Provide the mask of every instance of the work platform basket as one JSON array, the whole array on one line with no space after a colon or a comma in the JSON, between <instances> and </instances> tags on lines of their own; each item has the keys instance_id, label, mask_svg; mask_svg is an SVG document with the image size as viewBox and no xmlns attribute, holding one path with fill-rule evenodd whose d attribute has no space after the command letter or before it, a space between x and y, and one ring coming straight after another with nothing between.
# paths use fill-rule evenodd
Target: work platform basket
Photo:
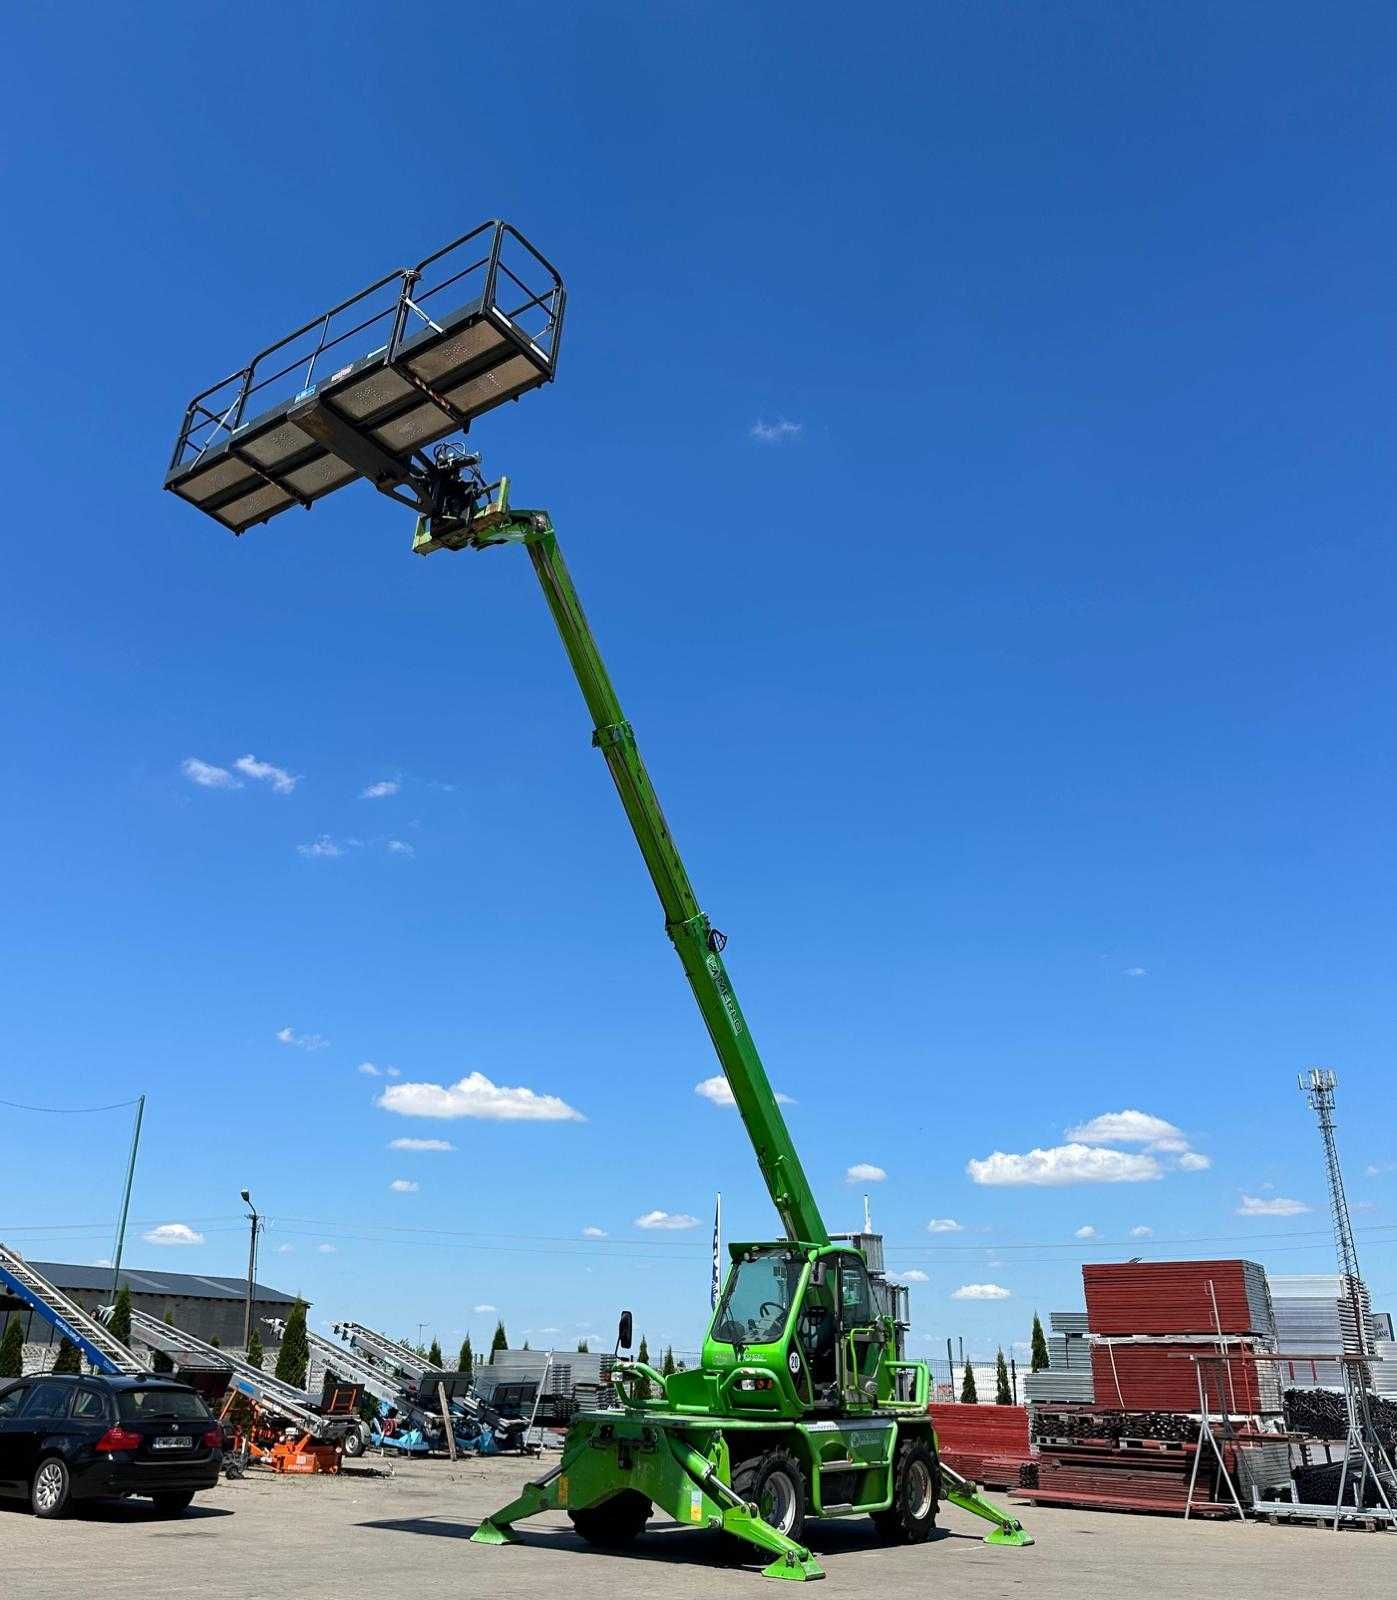
<instances>
[{"instance_id":1,"label":"work platform basket","mask_svg":"<svg viewBox=\"0 0 1397 1600\"><path fill-rule=\"evenodd\" d=\"M403 480L427 446L469 426L476 416L554 379L566 294L558 272L514 227L490 220L411 267L394 271L254 356L247 366L193 397L187 408L164 485L237 534L297 504L304 507L361 476L381 487Z\"/></svg>"}]
</instances>

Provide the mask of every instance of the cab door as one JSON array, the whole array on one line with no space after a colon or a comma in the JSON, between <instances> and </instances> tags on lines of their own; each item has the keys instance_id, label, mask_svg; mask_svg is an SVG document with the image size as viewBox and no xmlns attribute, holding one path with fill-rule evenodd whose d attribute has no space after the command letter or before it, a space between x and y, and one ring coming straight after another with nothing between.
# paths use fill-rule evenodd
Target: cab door
<instances>
[{"instance_id":1,"label":"cab door","mask_svg":"<svg viewBox=\"0 0 1397 1600\"><path fill-rule=\"evenodd\" d=\"M848 1254L839 1256L839 1286L838 1299L840 1323L841 1390L846 1408L869 1408L877 1404L877 1378L883 1352L884 1332L876 1314L870 1282L865 1264L860 1256Z\"/></svg>"}]
</instances>

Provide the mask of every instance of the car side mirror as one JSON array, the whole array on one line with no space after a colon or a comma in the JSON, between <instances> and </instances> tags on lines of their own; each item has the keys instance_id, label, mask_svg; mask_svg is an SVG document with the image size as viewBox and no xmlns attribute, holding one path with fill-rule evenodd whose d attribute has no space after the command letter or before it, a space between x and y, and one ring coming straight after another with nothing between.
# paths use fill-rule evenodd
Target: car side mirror
<instances>
[{"instance_id":1,"label":"car side mirror","mask_svg":"<svg viewBox=\"0 0 1397 1600\"><path fill-rule=\"evenodd\" d=\"M617 1339L617 1349L631 1350L633 1337L633 1316L631 1311L626 1310L621 1313L619 1321Z\"/></svg>"}]
</instances>

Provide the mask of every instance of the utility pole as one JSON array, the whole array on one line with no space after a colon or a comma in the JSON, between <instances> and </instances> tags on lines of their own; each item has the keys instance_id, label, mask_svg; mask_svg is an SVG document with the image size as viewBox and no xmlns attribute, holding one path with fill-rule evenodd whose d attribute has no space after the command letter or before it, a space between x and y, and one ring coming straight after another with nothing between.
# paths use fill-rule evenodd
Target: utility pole
<instances>
[{"instance_id":1,"label":"utility pole","mask_svg":"<svg viewBox=\"0 0 1397 1600\"><path fill-rule=\"evenodd\" d=\"M244 1338L243 1345L245 1351L249 1347L253 1328L253 1303L256 1262L257 1238L261 1219L251 1201L249 1189L243 1189L240 1193L240 1198L249 1206L250 1242L245 1304Z\"/></svg>"},{"instance_id":2,"label":"utility pole","mask_svg":"<svg viewBox=\"0 0 1397 1600\"><path fill-rule=\"evenodd\" d=\"M1352 1353L1360 1357L1371 1355L1370 1334L1363 1306L1363 1294L1351 1221L1337 1149L1333 1111L1337 1078L1333 1071L1312 1067L1308 1073L1299 1075L1299 1086L1318 1118L1325 1157L1330 1206L1334 1230L1338 1264L1355 1323L1357 1346ZM1369 1374L1364 1366L1357 1375L1366 1388Z\"/></svg>"},{"instance_id":3,"label":"utility pole","mask_svg":"<svg viewBox=\"0 0 1397 1600\"><path fill-rule=\"evenodd\" d=\"M117 1236L113 1257L112 1295L114 1301L119 1291L119 1280L125 1235L146 1098L143 1094L138 1097L134 1127Z\"/></svg>"}]
</instances>

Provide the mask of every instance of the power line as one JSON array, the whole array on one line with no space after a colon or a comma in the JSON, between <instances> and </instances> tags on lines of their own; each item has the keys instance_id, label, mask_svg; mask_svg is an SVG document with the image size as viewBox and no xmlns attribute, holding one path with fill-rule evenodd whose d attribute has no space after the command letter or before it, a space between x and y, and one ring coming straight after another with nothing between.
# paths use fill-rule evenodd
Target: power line
<instances>
[{"instance_id":1,"label":"power line","mask_svg":"<svg viewBox=\"0 0 1397 1600\"><path fill-rule=\"evenodd\" d=\"M0 1106L31 1112L47 1114L90 1114L126 1108L135 1105L139 1096L130 1100L96 1107L55 1107L31 1105L0 1099Z\"/></svg>"}]
</instances>

